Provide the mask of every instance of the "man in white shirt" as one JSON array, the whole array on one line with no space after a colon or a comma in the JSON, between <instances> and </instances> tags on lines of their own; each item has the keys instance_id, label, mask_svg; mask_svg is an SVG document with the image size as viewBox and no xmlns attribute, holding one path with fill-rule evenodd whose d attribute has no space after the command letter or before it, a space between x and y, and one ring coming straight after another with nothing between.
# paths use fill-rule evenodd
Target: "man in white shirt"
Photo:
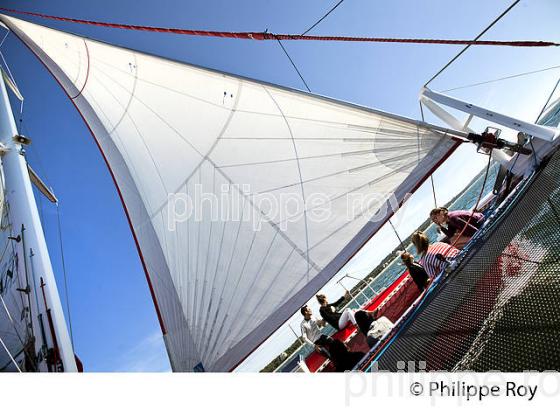
<instances>
[{"instance_id":1,"label":"man in white shirt","mask_svg":"<svg viewBox=\"0 0 560 410\"><path fill-rule=\"evenodd\" d=\"M300 327L302 334L303 339L305 343L313 347L317 351L321 353L324 351L321 348L315 345L315 343L319 338L322 334L320 329L325 326L325 321L316 319L313 315L311 309L305 304L300 311L304 318L301 323Z\"/></svg>"}]
</instances>

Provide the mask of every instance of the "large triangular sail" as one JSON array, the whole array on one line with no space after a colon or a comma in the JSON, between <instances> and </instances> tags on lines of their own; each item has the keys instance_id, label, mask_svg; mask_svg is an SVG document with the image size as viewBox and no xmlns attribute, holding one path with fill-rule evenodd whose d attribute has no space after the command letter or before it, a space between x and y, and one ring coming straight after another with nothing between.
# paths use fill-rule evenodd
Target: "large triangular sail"
<instances>
[{"instance_id":1,"label":"large triangular sail","mask_svg":"<svg viewBox=\"0 0 560 410\"><path fill-rule=\"evenodd\" d=\"M95 138L110 169L125 208L146 272L173 369L180 371L204 370L229 371L267 338L340 269L386 221L387 199L401 203L459 144L419 122L405 118L105 44L2 15L1 20L20 38L51 72L78 109Z\"/></svg>"}]
</instances>

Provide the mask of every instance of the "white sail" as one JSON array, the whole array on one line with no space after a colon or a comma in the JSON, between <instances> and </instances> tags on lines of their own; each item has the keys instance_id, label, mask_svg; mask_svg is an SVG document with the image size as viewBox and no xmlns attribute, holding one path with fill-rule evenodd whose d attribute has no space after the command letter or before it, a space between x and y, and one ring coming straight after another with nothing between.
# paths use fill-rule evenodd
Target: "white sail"
<instances>
[{"instance_id":1,"label":"white sail","mask_svg":"<svg viewBox=\"0 0 560 410\"><path fill-rule=\"evenodd\" d=\"M173 369L179 371L203 370L229 371L269 336L339 270L383 224L387 218L372 218L376 210L383 210L391 193L400 203L458 144L413 120L169 60L83 38L4 16L0 19L37 55L64 89L82 115L97 142L110 169L129 218L151 288Z\"/></svg>"}]
</instances>

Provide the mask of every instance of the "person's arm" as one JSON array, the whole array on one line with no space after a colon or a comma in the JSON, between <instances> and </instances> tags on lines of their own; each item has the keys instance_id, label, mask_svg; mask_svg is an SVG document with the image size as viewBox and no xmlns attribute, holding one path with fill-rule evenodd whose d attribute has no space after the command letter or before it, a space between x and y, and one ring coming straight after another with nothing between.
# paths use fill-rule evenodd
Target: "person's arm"
<instances>
[{"instance_id":1,"label":"person's arm","mask_svg":"<svg viewBox=\"0 0 560 410\"><path fill-rule=\"evenodd\" d=\"M307 333L307 329L303 326L305 325L301 324L300 327L304 343L309 345L313 347L315 347L315 344L308 338Z\"/></svg>"},{"instance_id":2,"label":"person's arm","mask_svg":"<svg viewBox=\"0 0 560 410\"><path fill-rule=\"evenodd\" d=\"M430 278L432 277L431 273L431 269L432 269L427 262L425 257L422 257L417 263L423 268Z\"/></svg>"},{"instance_id":3,"label":"person's arm","mask_svg":"<svg viewBox=\"0 0 560 410\"><path fill-rule=\"evenodd\" d=\"M469 219L466 220L460 217L456 217L456 223L457 225L461 224L461 229L464 233L467 232L474 234L477 230L478 232L478 227L472 223L475 223L476 221L473 217L469 222Z\"/></svg>"},{"instance_id":4,"label":"person's arm","mask_svg":"<svg viewBox=\"0 0 560 410\"><path fill-rule=\"evenodd\" d=\"M336 301L330 304L330 306L332 306L336 308L337 307L342 304L345 300L346 299L345 296L340 297L337 301Z\"/></svg>"},{"instance_id":5,"label":"person's arm","mask_svg":"<svg viewBox=\"0 0 560 410\"><path fill-rule=\"evenodd\" d=\"M319 313L324 323L325 319L325 308L327 307L321 306L319 309Z\"/></svg>"},{"instance_id":6,"label":"person's arm","mask_svg":"<svg viewBox=\"0 0 560 410\"><path fill-rule=\"evenodd\" d=\"M416 262L414 264L414 268L419 276L423 277L427 284L430 280L430 276L429 275L423 266Z\"/></svg>"},{"instance_id":7,"label":"person's arm","mask_svg":"<svg viewBox=\"0 0 560 410\"><path fill-rule=\"evenodd\" d=\"M446 236L447 238L451 238L455 234L456 228L449 223L447 228L443 226L439 226L441 230Z\"/></svg>"}]
</instances>

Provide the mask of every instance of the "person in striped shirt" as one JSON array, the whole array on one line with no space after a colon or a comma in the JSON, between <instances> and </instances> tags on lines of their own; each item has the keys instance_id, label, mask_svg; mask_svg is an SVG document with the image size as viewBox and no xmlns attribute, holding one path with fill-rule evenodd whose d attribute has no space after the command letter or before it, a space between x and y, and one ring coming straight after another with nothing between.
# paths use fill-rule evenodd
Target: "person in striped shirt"
<instances>
[{"instance_id":1,"label":"person in striped shirt","mask_svg":"<svg viewBox=\"0 0 560 410\"><path fill-rule=\"evenodd\" d=\"M416 249L417 253L420 257L419 264L422 265L428 274L432 279L440 273L446 266L445 259L452 258L456 256L459 252L458 249L444 242L437 242L430 244L427 235L421 231L417 231L412 234L411 240Z\"/></svg>"}]
</instances>

